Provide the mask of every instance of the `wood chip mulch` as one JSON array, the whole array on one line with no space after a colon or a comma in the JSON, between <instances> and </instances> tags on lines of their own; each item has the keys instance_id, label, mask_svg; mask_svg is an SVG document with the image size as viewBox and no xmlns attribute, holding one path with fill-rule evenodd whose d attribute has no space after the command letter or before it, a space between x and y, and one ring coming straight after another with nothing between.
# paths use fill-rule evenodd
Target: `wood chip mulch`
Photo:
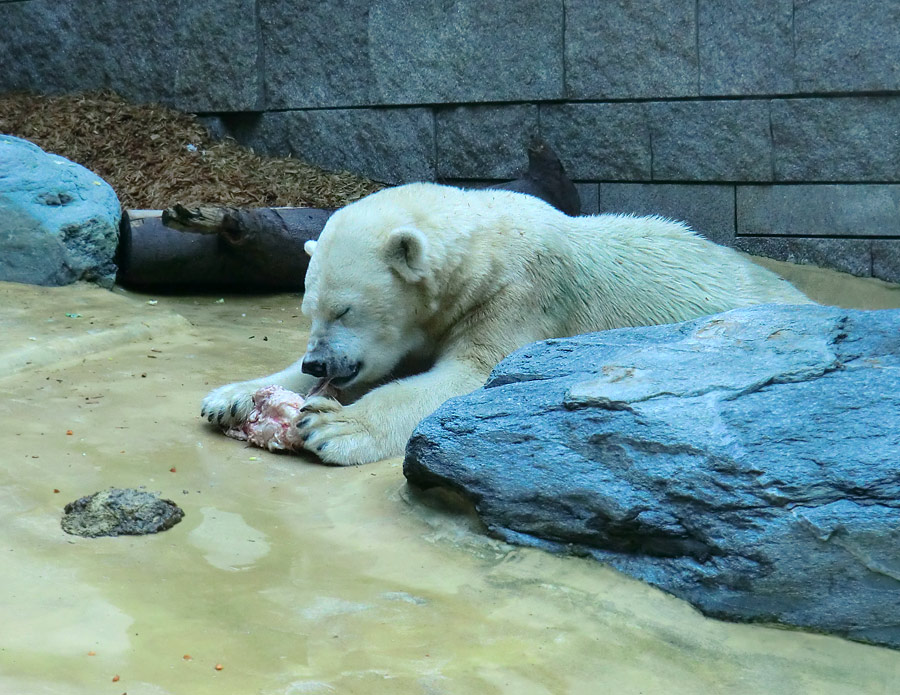
<instances>
[{"instance_id":1,"label":"wood chip mulch","mask_svg":"<svg viewBox=\"0 0 900 695\"><path fill-rule=\"evenodd\" d=\"M328 172L291 157L263 157L229 139L215 141L196 117L165 106L133 104L111 92L94 92L53 97L22 93L0 94L0 132L29 140L49 152L59 154L90 169L111 184L125 209L161 209L179 202L192 207L206 203L239 207L279 206L338 207L380 189L384 185L347 173Z\"/></svg>"}]
</instances>

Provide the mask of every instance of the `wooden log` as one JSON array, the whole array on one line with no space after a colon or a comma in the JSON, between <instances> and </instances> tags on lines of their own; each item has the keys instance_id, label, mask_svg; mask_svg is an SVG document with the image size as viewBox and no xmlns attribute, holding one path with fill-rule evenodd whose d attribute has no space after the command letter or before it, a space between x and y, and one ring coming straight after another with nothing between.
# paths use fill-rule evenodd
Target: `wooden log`
<instances>
[{"instance_id":1,"label":"wooden log","mask_svg":"<svg viewBox=\"0 0 900 695\"><path fill-rule=\"evenodd\" d=\"M307 240L316 239L334 210L310 208L266 208L246 209L209 205L192 208L176 205L164 211L130 211L123 219L117 258L119 284L138 289L168 290L197 289L244 291L302 291L308 260L302 246ZM529 147L529 168L519 179L490 187L526 193L540 198L569 215L578 215L580 208L578 193L555 154L544 142L535 139Z\"/></svg>"},{"instance_id":2,"label":"wooden log","mask_svg":"<svg viewBox=\"0 0 900 695\"><path fill-rule=\"evenodd\" d=\"M150 216L144 211L130 211L123 218L117 257L119 284L137 289L162 289L171 290L196 289L243 291L301 291L308 261L302 245L308 240L317 238L333 210L312 208L265 208L242 210L205 206L192 210L184 209L174 218L162 211ZM212 224L218 214L219 226ZM191 227L183 223L190 219Z\"/></svg>"}]
</instances>

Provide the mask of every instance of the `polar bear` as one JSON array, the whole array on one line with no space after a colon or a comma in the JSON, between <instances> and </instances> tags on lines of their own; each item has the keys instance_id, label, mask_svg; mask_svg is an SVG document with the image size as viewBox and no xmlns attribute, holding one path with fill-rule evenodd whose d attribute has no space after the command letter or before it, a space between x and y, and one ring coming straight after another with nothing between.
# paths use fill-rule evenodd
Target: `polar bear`
<instances>
[{"instance_id":1,"label":"polar bear","mask_svg":"<svg viewBox=\"0 0 900 695\"><path fill-rule=\"evenodd\" d=\"M517 348L534 341L620 327L676 322L759 303L810 303L806 297L781 278L731 250L704 239L683 224L662 218L606 214L571 218L533 196L502 190L468 190L422 182L383 190L339 210L329 219L318 241L306 243L310 259L301 311L312 320L306 355L292 366L268 377L219 387L206 397L201 413L225 427L244 419L251 406L251 395L262 386L277 385L305 394L323 379L346 394L363 389L361 398L310 397L297 424L306 447L330 465L359 464L401 455L416 424L449 398L482 387L494 365ZM420 372L398 378L397 373L420 364Z\"/></svg>"}]
</instances>

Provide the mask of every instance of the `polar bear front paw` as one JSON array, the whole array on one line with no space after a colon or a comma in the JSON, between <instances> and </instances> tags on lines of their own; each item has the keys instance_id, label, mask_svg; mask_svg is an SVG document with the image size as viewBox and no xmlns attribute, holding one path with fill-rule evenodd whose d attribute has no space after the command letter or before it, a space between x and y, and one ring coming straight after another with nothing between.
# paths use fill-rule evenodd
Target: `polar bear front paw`
<instances>
[{"instance_id":1,"label":"polar bear front paw","mask_svg":"<svg viewBox=\"0 0 900 695\"><path fill-rule=\"evenodd\" d=\"M369 425L354 406L344 406L334 399L319 397L313 397L308 400L303 407L296 425L305 448L319 456L325 463L344 466L368 463L384 457Z\"/></svg>"},{"instance_id":2,"label":"polar bear front paw","mask_svg":"<svg viewBox=\"0 0 900 695\"><path fill-rule=\"evenodd\" d=\"M253 406L252 396L262 385L255 381L248 381L229 384L218 388L210 392L203 400L201 411L201 416L207 418L211 422L226 427L237 425L245 420Z\"/></svg>"}]
</instances>

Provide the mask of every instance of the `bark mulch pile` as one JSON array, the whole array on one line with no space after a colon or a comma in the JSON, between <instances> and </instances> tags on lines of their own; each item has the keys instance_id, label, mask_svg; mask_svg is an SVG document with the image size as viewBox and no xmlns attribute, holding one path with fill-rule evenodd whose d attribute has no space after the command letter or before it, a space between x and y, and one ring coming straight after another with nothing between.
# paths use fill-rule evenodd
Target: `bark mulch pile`
<instances>
[{"instance_id":1,"label":"bark mulch pile","mask_svg":"<svg viewBox=\"0 0 900 695\"><path fill-rule=\"evenodd\" d=\"M279 206L339 207L384 186L348 173L327 172L296 159L261 156L229 139L215 141L196 117L161 105L135 105L111 92L91 92L82 94L51 97L20 93L0 95L0 132L30 140L46 151L58 154L85 166L111 183L125 209L161 209L179 202L191 206L207 203L240 207Z\"/></svg>"}]
</instances>

